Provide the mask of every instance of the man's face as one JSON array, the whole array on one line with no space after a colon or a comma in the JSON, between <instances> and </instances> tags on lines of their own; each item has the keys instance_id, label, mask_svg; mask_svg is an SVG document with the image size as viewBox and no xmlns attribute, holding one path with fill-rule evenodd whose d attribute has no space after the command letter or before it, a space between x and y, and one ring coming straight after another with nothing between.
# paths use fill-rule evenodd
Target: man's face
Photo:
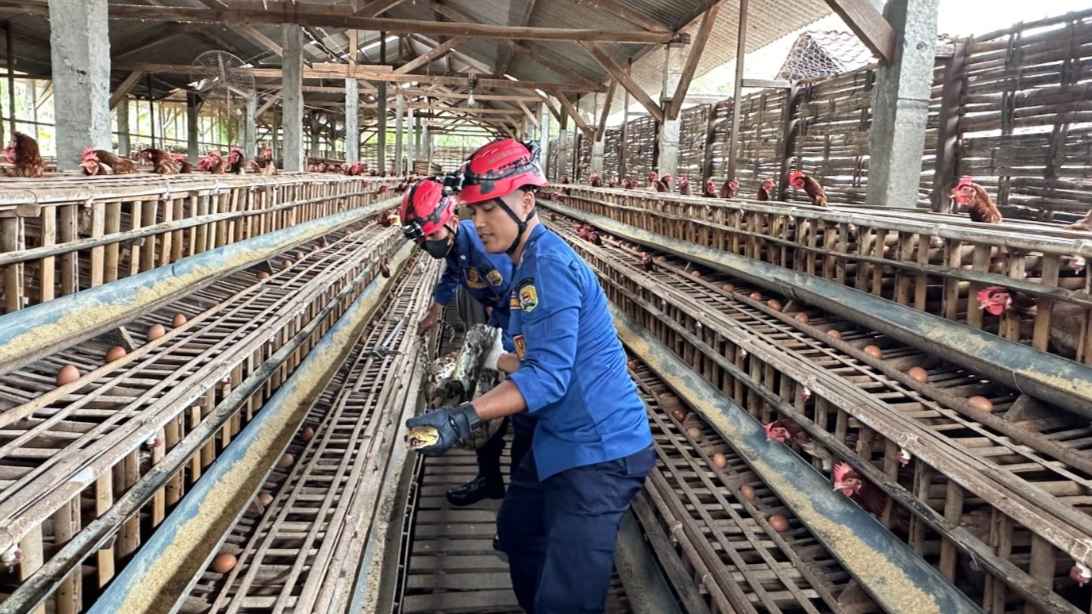
<instances>
[{"instance_id":1,"label":"man's face","mask_svg":"<svg viewBox=\"0 0 1092 614\"><path fill-rule=\"evenodd\" d=\"M477 231L487 251L494 253L500 253L506 251L516 239L518 231L518 225L496 201L488 201L472 206L473 221ZM521 219L525 219L534 206L534 195L530 192L524 192L518 190L501 198L514 213Z\"/></svg>"},{"instance_id":2,"label":"man's face","mask_svg":"<svg viewBox=\"0 0 1092 614\"><path fill-rule=\"evenodd\" d=\"M423 237L422 241L428 240L431 241L443 241L447 240L452 236L452 232L446 224L437 228Z\"/></svg>"}]
</instances>

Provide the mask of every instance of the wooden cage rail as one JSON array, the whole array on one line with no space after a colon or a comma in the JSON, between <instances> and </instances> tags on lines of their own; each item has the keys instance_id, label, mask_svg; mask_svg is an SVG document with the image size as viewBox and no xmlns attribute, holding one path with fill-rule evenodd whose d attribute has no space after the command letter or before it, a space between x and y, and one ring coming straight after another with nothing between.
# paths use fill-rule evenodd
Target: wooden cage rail
<instances>
[{"instance_id":1,"label":"wooden cage rail","mask_svg":"<svg viewBox=\"0 0 1092 614\"><path fill-rule=\"evenodd\" d=\"M572 186L546 196L573 209L605 217L656 234L814 275L1029 346L1092 365L1092 275L1085 263L1092 258L1092 243L1072 232L1037 231L1035 225L1013 229L975 224L951 223L927 212L895 216L801 206L656 195L651 193ZM1013 301L998 317L986 313L978 294L988 288L1003 289Z\"/></svg>"},{"instance_id":2,"label":"wooden cage rail","mask_svg":"<svg viewBox=\"0 0 1092 614\"><path fill-rule=\"evenodd\" d=\"M834 460L844 460L885 494L880 520L908 541L917 554L941 557L933 560L947 580L974 575L963 566L968 557L986 573L983 605L988 612L1007 612L1015 595L1043 611L1076 614L1078 610L1062 595L1070 582L1065 571L1074 560L1089 563L1087 514L1076 497L1090 485L1078 476L1070 483L1066 466L989 432L967 415L936 403L878 369L874 377L865 352L848 352L794 330L798 323L790 314L781 314L761 300L745 301L747 289L723 290L721 281L681 264L658 263L651 274L642 270L638 251L621 248L613 239L599 247L572 234L568 237L597 271L610 299L622 313L681 358L693 370L760 421L790 420L805 432L811 442L801 451L826 472ZM982 516L997 529L984 532L963 525ZM845 339L855 344L872 338L847 329ZM1032 466L1057 474L1033 473Z\"/></svg>"},{"instance_id":3,"label":"wooden cage rail","mask_svg":"<svg viewBox=\"0 0 1092 614\"><path fill-rule=\"evenodd\" d=\"M23 180L15 190L0 183L0 268L3 278L0 294L6 313L172 263L189 256L339 212L364 207L388 196L396 180L296 174L270 177L246 176L225 179L221 176L170 178L132 176L92 181Z\"/></svg>"},{"instance_id":4,"label":"wooden cage rail","mask_svg":"<svg viewBox=\"0 0 1092 614\"><path fill-rule=\"evenodd\" d=\"M26 580L81 531L81 518L100 518L142 478L159 469L166 455L211 418L216 407L256 373L265 380L236 405L215 438L195 447L180 471L173 471L165 487L156 489L151 501L110 532L91 563L100 589L114 577L115 569L129 557L216 458L306 357L316 342L382 271L386 258L405 243L396 229L377 232L375 224L359 224L332 235L333 243L322 247L318 240L278 260L279 273L255 284L254 272L240 271L139 320L167 322L176 311L190 315L187 321L161 338L148 341L120 360L108 364L61 403L51 403L5 428L17 435L0 446L0 464L5 478L0 496L0 515L4 518L0 550L20 552L19 579ZM72 572L55 593L57 612L80 612L80 573ZM78 438L64 438L30 468L18 461L31 446L42 447L51 433L67 431L73 424L82 424ZM19 389L54 361L29 365L3 377L8 391ZM291 354L270 370L264 364L277 352L293 343ZM94 348L68 348L62 361ZM32 385L27 391L31 405L39 405ZM32 602L40 602L43 588L39 583ZM22 413L17 406L0 414Z\"/></svg>"}]
</instances>

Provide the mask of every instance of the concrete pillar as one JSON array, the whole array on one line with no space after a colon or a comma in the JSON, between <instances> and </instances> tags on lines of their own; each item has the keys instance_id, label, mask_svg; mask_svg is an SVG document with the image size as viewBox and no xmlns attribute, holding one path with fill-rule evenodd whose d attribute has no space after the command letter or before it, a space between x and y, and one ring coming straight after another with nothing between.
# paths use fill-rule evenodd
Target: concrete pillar
<instances>
[{"instance_id":1,"label":"concrete pillar","mask_svg":"<svg viewBox=\"0 0 1092 614\"><path fill-rule=\"evenodd\" d=\"M131 153L128 97L122 97L115 109L117 121L118 141L118 150L121 155L127 156Z\"/></svg>"},{"instance_id":2,"label":"concrete pillar","mask_svg":"<svg viewBox=\"0 0 1092 614\"><path fill-rule=\"evenodd\" d=\"M386 173L388 169L386 162L386 153L385 155L387 124L387 82L382 82L377 84L377 118L378 122L377 129L377 165L380 173Z\"/></svg>"},{"instance_id":3,"label":"concrete pillar","mask_svg":"<svg viewBox=\"0 0 1092 614\"><path fill-rule=\"evenodd\" d=\"M432 174L433 154L433 138L432 131L426 123L423 130L423 144L425 148L425 156L428 166L428 174Z\"/></svg>"},{"instance_id":4,"label":"concrete pillar","mask_svg":"<svg viewBox=\"0 0 1092 614\"><path fill-rule=\"evenodd\" d=\"M248 159L254 159L257 155L257 97L252 95L247 98L245 121L244 152Z\"/></svg>"},{"instance_id":5,"label":"concrete pillar","mask_svg":"<svg viewBox=\"0 0 1092 614\"><path fill-rule=\"evenodd\" d=\"M399 93L396 97L395 134L394 175L401 175L404 169L403 160L404 123L405 105L405 98Z\"/></svg>"},{"instance_id":6,"label":"concrete pillar","mask_svg":"<svg viewBox=\"0 0 1092 614\"><path fill-rule=\"evenodd\" d=\"M283 170L288 171L302 171L304 167L304 155L302 135L303 127L302 57L302 40L301 29L298 24L284 24L282 28L283 38L282 97L283 112L282 119L283 131Z\"/></svg>"},{"instance_id":7,"label":"concrete pillar","mask_svg":"<svg viewBox=\"0 0 1092 614\"><path fill-rule=\"evenodd\" d=\"M104 149L112 149L112 120L109 106L110 90L110 51L107 0L49 0L50 48L55 107L63 111L56 114L57 167L61 170L78 170L83 149L89 146Z\"/></svg>"},{"instance_id":8,"label":"concrete pillar","mask_svg":"<svg viewBox=\"0 0 1092 614\"><path fill-rule=\"evenodd\" d=\"M550 133L549 122L551 115L545 102L540 105L539 118L540 128L539 135L540 157L540 161L544 174L547 170L549 155L549 147Z\"/></svg>"},{"instance_id":9,"label":"concrete pillar","mask_svg":"<svg viewBox=\"0 0 1092 614\"><path fill-rule=\"evenodd\" d=\"M884 11L885 16L897 33L895 55L892 63L878 67L872 102L873 119L870 134L870 155L867 198L870 204L892 207L916 207L933 75L937 26L936 22L939 0L889 0Z\"/></svg>"},{"instance_id":10,"label":"concrete pillar","mask_svg":"<svg viewBox=\"0 0 1092 614\"><path fill-rule=\"evenodd\" d=\"M679 152L680 130L681 120L666 119L661 123L658 137L659 141L659 148L657 170L660 175L669 174L674 178L677 174ZM665 59L663 71L663 82L660 100L661 107L665 106L665 102L671 99L680 80L686 55L686 49L684 45L678 44L666 44L665 49Z\"/></svg>"},{"instance_id":11,"label":"concrete pillar","mask_svg":"<svg viewBox=\"0 0 1092 614\"><path fill-rule=\"evenodd\" d=\"M187 155L189 162L195 164L200 156L199 137L199 118L198 99L196 93L191 92L187 92Z\"/></svg>"},{"instance_id":12,"label":"concrete pillar","mask_svg":"<svg viewBox=\"0 0 1092 614\"><path fill-rule=\"evenodd\" d=\"M424 156L422 146L422 119L420 115L416 115L415 120L414 147L418 159L423 159Z\"/></svg>"},{"instance_id":13,"label":"concrete pillar","mask_svg":"<svg viewBox=\"0 0 1092 614\"><path fill-rule=\"evenodd\" d=\"M416 142L413 134L414 130L414 121L415 121L413 109L407 109L406 122L406 144L408 165L407 168L408 172L412 172L417 153L416 148Z\"/></svg>"},{"instance_id":14,"label":"concrete pillar","mask_svg":"<svg viewBox=\"0 0 1092 614\"><path fill-rule=\"evenodd\" d=\"M345 79L345 158L347 163L352 164L359 161L360 149L359 110L360 105L359 90L359 82L355 79Z\"/></svg>"}]
</instances>

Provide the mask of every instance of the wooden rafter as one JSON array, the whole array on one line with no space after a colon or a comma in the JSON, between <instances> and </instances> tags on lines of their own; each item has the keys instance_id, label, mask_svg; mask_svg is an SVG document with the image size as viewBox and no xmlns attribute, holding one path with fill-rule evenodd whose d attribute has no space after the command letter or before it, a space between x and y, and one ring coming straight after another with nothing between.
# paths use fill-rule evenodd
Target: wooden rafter
<instances>
[{"instance_id":1,"label":"wooden rafter","mask_svg":"<svg viewBox=\"0 0 1092 614\"><path fill-rule=\"evenodd\" d=\"M721 2L717 1L709 7L703 16L702 21L697 34L693 41L679 81L672 97L664 110L668 118L673 120L678 118L680 111L706 45L709 39L720 10Z\"/></svg>"},{"instance_id":2,"label":"wooden rafter","mask_svg":"<svg viewBox=\"0 0 1092 614\"><path fill-rule=\"evenodd\" d=\"M605 135L606 125L613 102L614 95L618 84L617 80L612 80L605 99L604 107L601 114L597 128L596 137L596 141L602 140Z\"/></svg>"},{"instance_id":3,"label":"wooden rafter","mask_svg":"<svg viewBox=\"0 0 1092 614\"><path fill-rule=\"evenodd\" d=\"M509 71L514 54L514 48L510 46L503 46L499 53L496 72L503 75ZM530 24L537 2L537 0L528 0L525 6L523 14L518 17L515 21L515 25L526 26Z\"/></svg>"},{"instance_id":4,"label":"wooden rafter","mask_svg":"<svg viewBox=\"0 0 1092 614\"><path fill-rule=\"evenodd\" d=\"M849 27L867 47L885 63L889 63L894 59L896 34L892 26L875 7L870 0L825 0L831 9L843 19Z\"/></svg>"},{"instance_id":5,"label":"wooden rafter","mask_svg":"<svg viewBox=\"0 0 1092 614\"><path fill-rule=\"evenodd\" d=\"M404 74L409 73L422 66L426 65L450 52L453 48L465 39L454 37L435 47L394 70L395 73Z\"/></svg>"},{"instance_id":6,"label":"wooden rafter","mask_svg":"<svg viewBox=\"0 0 1092 614\"><path fill-rule=\"evenodd\" d=\"M526 105L524 102L520 101L516 103L525 115L537 129L539 126L539 121Z\"/></svg>"},{"instance_id":7,"label":"wooden rafter","mask_svg":"<svg viewBox=\"0 0 1092 614\"><path fill-rule=\"evenodd\" d=\"M151 6L132 4L109 4L109 18L113 20L159 21L164 22L179 21L221 24L278 24L291 23L303 26L320 26L385 31L392 34L407 33L433 34L485 39L506 39L627 43L634 44L658 44L670 42L688 42L688 35L668 32L632 31L617 31L583 28L536 27L366 17L352 14L350 8L313 3L279 3L266 9L261 0L233 0L229 7L206 8ZM48 16L48 3L44 0L24 0L15 10L25 15Z\"/></svg>"},{"instance_id":8,"label":"wooden rafter","mask_svg":"<svg viewBox=\"0 0 1092 614\"><path fill-rule=\"evenodd\" d=\"M606 52L602 47L594 43L582 42L582 46L589 51L611 76L617 81L632 95L636 98L657 121L662 122L665 114L661 108Z\"/></svg>"},{"instance_id":9,"label":"wooden rafter","mask_svg":"<svg viewBox=\"0 0 1092 614\"><path fill-rule=\"evenodd\" d=\"M562 93L558 92L557 97L561 103L568 115L572 117L580 130L589 138L594 138L594 131L587 123L580 114L579 111L571 101Z\"/></svg>"},{"instance_id":10,"label":"wooden rafter","mask_svg":"<svg viewBox=\"0 0 1092 614\"><path fill-rule=\"evenodd\" d=\"M144 71L134 70L127 76L110 97L109 106L112 111L120 102L133 88L145 74Z\"/></svg>"},{"instance_id":11,"label":"wooden rafter","mask_svg":"<svg viewBox=\"0 0 1092 614\"><path fill-rule=\"evenodd\" d=\"M406 0L373 0L364 4L358 8L359 0L352 0L352 4L353 12L358 15L362 15L368 17L377 17L402 3Z\"/></svg>"}]
</instances>

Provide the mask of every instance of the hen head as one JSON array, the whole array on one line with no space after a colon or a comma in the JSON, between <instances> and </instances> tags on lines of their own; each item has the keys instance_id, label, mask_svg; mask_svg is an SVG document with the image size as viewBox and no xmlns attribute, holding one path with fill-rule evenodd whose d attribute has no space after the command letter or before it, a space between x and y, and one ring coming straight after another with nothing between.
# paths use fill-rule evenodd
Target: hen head
<instances>
[{"instance_id":1,"label":"hen head","mask_svg":"<svg viewBox=\"0 0 1092 614\"><path fill-rule=\"evenodd\" d=\"M1087 566L1077 561L1072 567L1069 574L1070 578L1076 582L1079 587L1083 587L1091 581L1092 581L1092 570Z\"/></svg>"},{"instance_id":2,"label":"hen head","mask_svg":"<svg viewBox=\"0 0 1092 614\"><path fill-rule=\"evenodd\" d=\"M972 205L975 199L977 185L970 176L963 176L951 192L951 198L961 207L966 207Z\"/></svg>"},{"instance_id":3,"label":"hen head","mask_svg":"<svg viewBox=\"0 0 1092 614\"><path fill-rule=\"evenodd\" d=\"M649 183L655 183L658 179L658 173L655 171L649 171L647 175L647 179Z\"/></svg>"},{"instance_id":4,"label":"hen head","mask_svg":"<svg viewBox=\"0 0 1092 614\"><path fill-rule=\"evenodd\" d=\"M636 182L632 178L628 177L623 181L623 189L634 189L636 186Z\"/></svg>"},{"instance_id":5,"label":"hen head","mask_svg":"<svg viewBox=\"0 0 1092 614\"><path fill-rule=\"evenodd\" d=\"M763 425L767 441L775 441L779 443L783 443L791 438L791 435L786 427L781 424L778 420Z\"/></svg>"},{"instance_id":6,"label":"hen head","mask_svg":"<svg viewBox=\"0 0 1092 614\"><path fill-rule=\"evenodd\" d=\"M686 176L679 179L679 180L677 185L681 193L688 194L689 192L689 180Z\"/></svg>"},{"instance_id":7,"label":"hen head","mask_svg":"<svg viewBox=\"0 0 1092 614\"><path fill-rule=\"evenodd\" d=\"M4 158L8 163L15 164L17 161L16 145L13 142L4 148L3 152Z\"/></svg>"},{"instance_id":8,"label":"hen head","mask_svg":"<svg viewBox=\"0 0 1092 614\"><path fill-rule=\"evenodd\" d=\"M859 492L862 487L862 483L857 473L847 463L838 463L833 466L832 474L834 489L849 497Z\"/></svg>"},{"instance_id":9,"label":"hen head","mask_svg":"<svg viewBox=\"0 0 1092 614\"><path fill-rule=\"evenodd\" d=\"M735 197L739 190L740 186L738 180L733 178L725 182L724 187L725 197L730 198Z\"/></svg>"},{"instance_id":10,"label":"hen head","mask_svg":"<svg viewBox=\"0 0 1092 614\"><path fill-rule=\"evenodd\" d=\"M90 146L85 148L81 154L81 159L80 166L89 174L94 174L100 164L94 149Z\"/></svg>"},{"instance_id":11,"label":"hen head","mask_svg":"<svg viewBox=\"0 0 1092 614\"><path fill-rule=\"evenodd\" d=\"M772 179L768 178L763 181L761 185L763 190L770 194L772 194L776 187L775 183ZM797 187L803 187L803 182L802 175L801 173L800 184L801 185ZM792 181L791 177L789 181Z\"/></svg>"},{"instance_id":12,"label":"hen head","mask_svg":"<svg viewBox=\"0 0 1092 614\"><path fill-rule=\"evenodd\" d=\"M797 189L803 189L805 186L805 179L806 175L801 171L797 170L791 170L788 175L788 181L791 186ZM772 180L767 179L767 182L772 184ZM766 183L764 182L763 186L765 187Z\"/></svg>"},{"instance_id":13,"label":"hen head","mask_svg":"<svg viewBox=\"0 0 1092 614\"><path fill-rule=\"evenodd\" d=\"M206 171L210 171L221 165L223 158L219 150L212 150L199 160L198 165L199 169Z\"/></svg>"},{"instance_id":14,"label":"hen head","mask_svg":"<svg viewBox=\"0 0 1092 614\"><path fill-rule=\"evenodd\" d=\"M981 309L986 311L992 315L999 316L1003 314L1013 303L1011 296L1005 288L998 286L992 286L978 291L977 296Z\"/></svg>"},{"instance_id":15,"label":"hen head","mask_svg":"<svg viewBox=\"0 0 1092 614\"><path fill-rule=\"evenodd\" d=\"M596 174L592 174L590 177L590 185L593 187L602 187L602 181L600 175Z\"/></svg>"}]
</instances>

